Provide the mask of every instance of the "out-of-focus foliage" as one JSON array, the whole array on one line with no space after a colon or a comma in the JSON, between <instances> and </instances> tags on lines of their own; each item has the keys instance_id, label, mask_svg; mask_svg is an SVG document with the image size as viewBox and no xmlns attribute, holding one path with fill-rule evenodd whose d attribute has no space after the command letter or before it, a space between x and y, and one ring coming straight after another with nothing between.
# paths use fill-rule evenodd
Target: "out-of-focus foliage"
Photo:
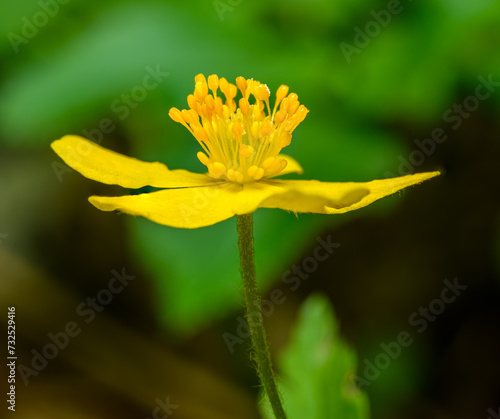
<instances>
[{"instance_id":1,"label":"out-of-focus foliage","mask_svg":"<svg viewBox=\"0 0 500 419\"><path fill-rule=\"evenodd\" d=\"M301 307L289 344L281 354L279 362L280 378L279 386L287 414L290 419L308 418L315 419L331 418L358 419L366 419L370 417L367 396L355 386L356 357L353 351L344 343L339 335L339 327L331 306L327 298L319 294L310 296ZM262 408L269 419L273 418L267 398Z\"/></svg>"}]
</instances>

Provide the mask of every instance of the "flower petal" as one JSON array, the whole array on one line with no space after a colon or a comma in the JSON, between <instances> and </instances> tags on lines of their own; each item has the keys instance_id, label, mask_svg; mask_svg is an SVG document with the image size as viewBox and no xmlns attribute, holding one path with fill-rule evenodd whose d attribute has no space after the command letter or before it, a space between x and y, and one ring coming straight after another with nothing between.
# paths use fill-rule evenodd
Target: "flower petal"
<instances>
[{"instance_id":1,"label":"flower petal","mask_svg":"<svg viewBox=\"0 0 500 419\"><path fill-rule=\"evenodd\" d=\"M214 224L236 215L254 212L258 207L273 208L280 208L294 212L341 213L357 209L403 188L423 181L439 174L439 172L434 172L363 183L332 183L313 181L274 180L242 184L228 182L214 183L207 186L175 189L167 189L150 193L117 197L108 197L90 196L89 201L100 210L107 211L119 210L128 214L142 216L160 224L180 228L198 228Z\"/></svg>"},{"instance_id":2,"label":"flower petal","mask_svg":"<svg viewBox=\"0 0 500 419\"><path fill-rule=\"evenodd\" d=\"M169 170L164 164L157 162L146 162L120 154L102 147L93 142L79 136L69 135L51 143L51 147L68 165L79 172L87 178L108 184L114 184L135 189L147 186L162 188L172 188L198 186L205 185L216 181L204 174L191 173L185 170Z\"/></svg>"},{"instance_id":3,"label":"flower petal","mask_svg":"<svg viewBox=\"0 0 500 419\"><path fill-rule=\"evenodd\" d=\"M280 154L276 157L284 159L287 161L287 166L282 171L275 174L269 177L270 178L287 174L292 173L296 173L301 174L303 173L303 169L299 163L293 158L287 155L283 154Z\"/></svg>"},{"instance_id":4,"label":"flower petal","mask_svg":"<svg viewBox=\"0 0 500 419\"><path fill-rule=\"evenodd\" d=\"M390 195L408 186L415 185L440 174L439 172L426 172L402 177L364 182L347 182L343 183L321 182L313 180L277 180L269 181L270 184L283 187L286 191L281 194L274 194L261 203L259 207L272 208L279 208L295 212L307 212L327 214L339 214L355 210L368 205L377 200Z\"/></svg>"},{"instance_id":5,"label":"flower petal","mask_svg":"<svg viewBox=\"0 0 500 419\"><path fill-rule=\"evenodd\" d=\"M139 215L160 224L180 228L196 228L211 225L229 218L237 214L244 214L254 212L262 201L274 193L283 193L283 188L259 183L240 184L225 182L201 187L174 189L169 189L137 195L114 197L108 197L90 196L89 201L100 210L107 211L119 210L125 213L133 215Z\"/></svg>"}]
</instances>

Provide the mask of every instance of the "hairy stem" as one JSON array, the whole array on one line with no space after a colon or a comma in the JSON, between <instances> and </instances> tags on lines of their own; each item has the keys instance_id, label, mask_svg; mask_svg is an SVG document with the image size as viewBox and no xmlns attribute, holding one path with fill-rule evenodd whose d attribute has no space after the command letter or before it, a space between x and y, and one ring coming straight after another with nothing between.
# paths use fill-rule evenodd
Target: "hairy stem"
<instances>
[{"instance_id":1,"label":"hairy stem","mask_svg":"<svg viewBox=\"0 0 500 419\"><path fill-rule=\"evenodd\" d=\"M263 322L263 318L261 310L261 300L258 290L255 269L255 262L253 238L253 214L237 215L238 244L240 254L241 274L243 283L244 295L246 310L246 317L250 330L252 345L252 356L256 364L258 374L262 384L267 394L275 416L279 419L286 419L286 417L276 385Z\"/></svg>"}]
</instances>

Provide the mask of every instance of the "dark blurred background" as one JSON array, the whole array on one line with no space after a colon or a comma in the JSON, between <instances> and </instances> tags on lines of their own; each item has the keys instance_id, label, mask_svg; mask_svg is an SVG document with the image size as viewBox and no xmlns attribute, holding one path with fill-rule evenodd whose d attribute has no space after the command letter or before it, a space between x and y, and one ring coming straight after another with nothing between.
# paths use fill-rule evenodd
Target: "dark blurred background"
<instances>
[{"instance_id":1,"label":"dark blurred background","mask_svg":"<svg viewBox=\"0 0 500 419\"><path fill-rule=\"evenodd\" d=\"M442 170L442 176L353 213L337 216L295 215L277 210L259 210L254 217L259 278L265 295L281 288L287 297L266 320L275 359L287 344L300 305L312 292L324 292L333 303L344 338L358 354L358 384L368 393L373 419L426 418L485 419L497 414L500 403L500 264L499 123L500 95L500 3L493 0L348 1L304 0L266 2L261 0L121 1L44 0L11 2L0 1L0 278L3 325L7 325L7 307L16 306L17 366L17 413L20 418L146 418L155 414L178 418L257 418L258 384L247 354L247 341L230 349L223 336L236 335L242 310L234 219L198 230L175 230L128 216L96 211L86 200L92 194L122 194L123 190L93 182L68 169L49 147L52 141L66 134L82 135L125 154L199 172L204 170L195 157L199 147L186 130L168 118L169 107L184 108L197 73L216 74L231 81L240 75L262 81L273 90L285 83L310 110L286 151L304 165L304 178L328 181L364 181L430 170ZM289 269L301 268L313 254L319 239L341 244L329 258L310 271L295 287L287 281ZM393 342L404 332L410 341L386 367L373 371ZM8 392L7 379L1 381L0 388Z\"/></svg>"}]
</instances>

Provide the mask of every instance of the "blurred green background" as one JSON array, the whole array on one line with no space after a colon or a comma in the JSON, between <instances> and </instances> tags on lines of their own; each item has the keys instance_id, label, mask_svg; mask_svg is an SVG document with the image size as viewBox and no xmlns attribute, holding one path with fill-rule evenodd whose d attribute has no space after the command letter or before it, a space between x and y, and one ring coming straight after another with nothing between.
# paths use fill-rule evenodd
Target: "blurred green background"
<instances>
[{"instance_id":1,"label":"blurred green background","mask_svg":"<svg viewBox=\"0 0 500 419\"><path fill-rule=\"evenodd\" d=\"M304 178L328 181L363 181L437 169L444 173L438 178L353 213L339 216L295 215L277 210L259 210L255 216L256 249L259 279L266 299L280 289L286 298L265 318L279 374L285 375L287 361L279 356L290 341L300 304L313 292L323 292L334 306L342 337L358 354L358 378L402 332L409 332L412 342L372 379L360 386L369 394L372 418L485 418L500 405L500 309L500 196L499 192L500 4L494 0L347 1L301 0L264 2L260 0L120 1L47 0L10 2L2 0L0 18L0 271L2 307L17 306L18 363L29 366L35 353L74 320L82 329L26 386L18 379L18 413L25 418L150 417L159 403L176 405L173 418L258 418L256 377L247 356L247 340L230 348L224 336L237 335L242 310L234 219L195 231L169 229L142 219L95 210L86 199L92 194L123 194L123 190L93 182L66 168L48 145L65 134L79 134L125 154L199 172L204 169L196 158L197 143L182 126L168 118L169 107L184 108L197 73L216 74L231 81L240 75L267 83L273 93L280 84L288 84L310 111L286 151L304 166ZM114 271L135 277L91 318L78 313L78 307L107 288ZM286 280L294 266L301 268L322 239L341 244L327 260L322 262L295 286ZM453 302L443 303L442 292L454 278L464 289ZM149 73L154 83L143 83Z\"/></svg>"}]
</instances>

